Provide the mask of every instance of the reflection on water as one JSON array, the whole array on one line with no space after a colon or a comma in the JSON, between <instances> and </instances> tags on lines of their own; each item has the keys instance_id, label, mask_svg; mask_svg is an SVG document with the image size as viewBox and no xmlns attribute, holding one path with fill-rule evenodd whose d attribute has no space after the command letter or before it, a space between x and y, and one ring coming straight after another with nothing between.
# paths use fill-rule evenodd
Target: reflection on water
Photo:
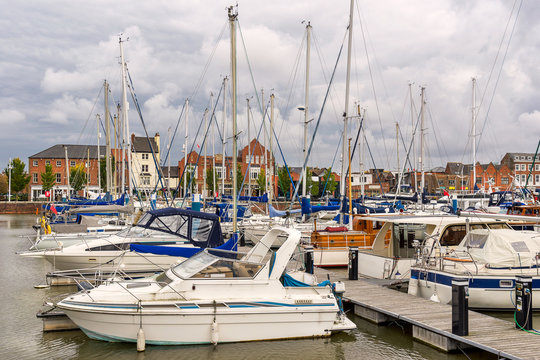
<instances>
[{"instance_id":1,"label":"reflection on water","mask_svg":"<svg viewBox=\"0 0 540 360\"><path fill-rule=\"evenodd\" d=\"M234 359L289 359L293 360L344 359L465 359L464 355L448 355L417 342L397 324L386 326L378 326L355 317L353 318L359 329L327 338L307 339L227 344L195 346L147 346L145 353L137 353L135 344L127 343L111 343L88 339L81 331L71 331L43 333L41 320L37 319L35 314L47 299L69 292L75 291L75 287L60 287L45 289L35 289L34 285L45 283L45 274L52 269L49 263L41 259L21 258L15 252L27 250L30 245L28 238L20 237L22 235L32 236L34 232L31 227L35 222L35 215L0 215L0 284L2 288L0 292L0 359L93 359L112 358L116 360L129 359L217 359L221 360Z\"/></svg>"}]
</instances>

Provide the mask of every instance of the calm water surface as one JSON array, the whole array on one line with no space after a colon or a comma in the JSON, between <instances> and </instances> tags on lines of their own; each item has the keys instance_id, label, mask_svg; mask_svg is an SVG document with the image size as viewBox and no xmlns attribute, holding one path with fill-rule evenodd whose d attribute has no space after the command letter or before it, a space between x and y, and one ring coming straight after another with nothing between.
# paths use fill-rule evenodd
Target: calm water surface
<instances>
[{"instance_id":1,"label":"calm water surface","mask_svg":"<svg viewBox=\"0 0 540 360\"><path fill-rule=\"evenodd\" d=\"M34 234L31 225L35 223L35 215L0 215L0 359L98 359L105 358L124 359L293 359L450 359L467 359L463 354L447 355L415 341L396 324L384 327L375 325L352 316L358 327L355 331L335 335L330 338L320 339L257 342L247 343L193 346L147 346L146 351L142 353L137 353L135 344L119 343L110 343L89 339L80 331L68 331L49 333L42 333L42 321L36 318L35 314L47 299L76 291L74 287L60 287L45 289L35 289L34 285L45 283L45 274L53 268L43 259L29 259L18 256L15 252L27 250L31 244L28 238ZM488 358L473 353L467 355L472 359Z\"/></svg>"}]
</instances>

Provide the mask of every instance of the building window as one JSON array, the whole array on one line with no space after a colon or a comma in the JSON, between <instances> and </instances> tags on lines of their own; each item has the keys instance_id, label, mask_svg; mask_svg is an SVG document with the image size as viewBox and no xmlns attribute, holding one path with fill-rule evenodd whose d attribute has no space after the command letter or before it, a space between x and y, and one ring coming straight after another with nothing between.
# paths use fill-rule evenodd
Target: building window
<instances>
[{"instance_id":1,"label":"building window","mask_svg":"<svg viewBox=\"0 0 540 360\"><path fill-rule=\"evenodd\" d=\"M539 164L535 164L535 171L540 171L540 165Z\"/></svg>"},{"instance_id":2,"label":"building window","mask_svg":"<svg viewBox=\"0 0 540 360\"><path fill-rule=\"evenodd\" d=\"M258 178L260 172L260 168L250 168L250 179L255 180Z\"/></svg>"},{"instance_id":3,"label":"building window","mask_svg":"<svg viewBox=\"0 0 540 360\"><path fill-rule=\"evenodd\" d=\"M482 184L482 177L477 177L476 180L476 184Z\"/></svg>"},{"instance_id":4,"label":"building window","mask_svg":"<svg viewBox=\"0 0 540 360\"><path fill-rule=\"evenodd\" d=\"M521 177L521 182L524 183L525 183L526 179L526 175L524 174L522 174Z\"/></svg>"},{"instance_id":5,"label":"building window","mask_svg":"<svg viewBox=\"0 0 540 360\"><path fill-rule=\"evenodd\" d=\"M536 174L535 177L535 184L538 185L540 184L540 175L538 174Z\"/></svg>"},{"instance_id":6,"label":"building window","mask_svg":"<svg viewBox=\"0 0 540 360\"><path fill-rule=\"evenodd\" d=\"M37 173L33 173L33 182L34 184L38 183L38 175Z\"/></svg>"},{"instance_id":7,"label":"building window","mask_svg":"<svg viewBox=\"0 0 540 360\"><path fill-rule=\"evenodd\" d=\"M70 166L73 167L75 167L76 163L74 160L71 160L70 162Z\"/></svg>"},{"instance_id":8,"label":"building window","mask_svg":"<svg viewBox=\"0 0 540 360\"><path fill-rule=\"evenodd\" d=\"M504 185L508 185L509 183L509 178L507 177L501 177L501 184Z\"/></svg>"},{"instance_id":9,"label":"building window","mask_svg":"<svg viewBox=\"0 0 540 360\"><path fill-rule=\"evenodd\" d=\"M145 185L150 185L150 178L149 176L145 176L143 177L142 178L142 184Z\"/></svg>"},{"instance_id":10,"label":"building window","mask_svg":"<svg viewBox=\"0 0 540 360\"><path fill-rule=\"evenodd\" d=\"M149 154L147 153L143 153L142 156L142 160L148 160L149 158Z\"/></svg>"},{"instance_id":11,"label":"building window","mask_svg":"<svg viewBox=\"0 0 540 360\"><path fill-rule=\"evenodd\" d=\"M50 160L46 160L45 163L46 165L50 165Z\"/></svg>"},{"instance_id":12,"label":"building window","mask_svg":"<svg viewBox=\"0 0 540 360\"><path fill-rule=\"evenodd\" d=\"M62 177L60 173L56 173L56 183L61 183L61 177Z\"/></svg>"},{"instance_id":13,"label":"building window","mask_svg":"<svg viewBox=\"0 0 540 360\"><path fill-rule=\"evenodd\" d=\"M515 170L518 171L520 170L520 164L515 164Z\"/></svg>"},{"instance_id":14,"label":"building window","mask_svg":"<svg viewBox=\"0 0 540 360\"><path fill-rule=\"evenodd\" d=\"M38 166L38 161L37 160L33 160L33 166L36 167Z\"/></svg>"},{"instance_id":15,"label":"building window","mask_svg":"<svg viewBox=\"0 0 540 360\"><path fill-rule=\"evenodd\" d=\"M56 167L61 167L62 163L61 165L61 160L57 160L56 163Z\"/></svg>"},{"instance_id":16,"label":"building window","mask_svg":"<svg viewBox=\"0 0 540 360\"><path fill-rule=\"evenodd\" d=\"M91 181L91 175L89 172L87 175L87 183L90 183Z\"/></svg>"},{"instance_id":17,"label":"building window","mask_svg":"<svg viewBox=\"0 0 540 360\"><path fill-rule=\"evenodd\" d=\"M514 160L519 160L519 156L515 156Z\"/></svg>"},{"instance_id":18,"label":"building window","mask_svg":"<svg viewBox=\"0 0 540 360\"><path fill-rule=\"evenodd\" d=\"M529 156L528 155L527 160L531 161L529 160L532 160L532 158L533 157Z\"/></svg>"},{"instance_id":19,"label":"building window","mask_svg":"<svg viewBox=\"0 0 540 360\"><path fill-rule=\"evenodd\" d=\"M525 160L525 156L521 156L521 160Z\"/></svg>"},{"instance_id":20,"label":"building window","mask_svg":"<svg viewBox=\"0 0 540 360\"><path fill-rule=\"evenodd\" d=\"M455 185L455 179L449 179L449 186L450 186L454 187Z\"/></svg>"},{"instance_id":21,"label":"building window","mask_svg":"<svg viewBox=\"0 0 540 360\"><path fill-rule=\"evenodd\" d=\"M144 165L143 163L142 168L142 172L148 172L148 165Z\"/></svg>"},{"instance_id":22,"label":"building window","mask_svg":"<svg viewBox=\"0 0 540 360\"><path fill-rule=\"evenodd\" d=\"M438 180L438 185L439 187L443 187L444 185L444 180Z\"/></svg>"},{"instance_id":23,"label":"building window","mask_svg":"<svg viewBox=\"0 0 540 360\"><path fill-rule=\"evenodd\" d=\"M526 169L526 165L525 164L521 164L521 171L525 171Z\"/></svg>"},{"instance_id":24,"label":"building window","mask_svg":"<svg viewBox=\"0 0 540 360\"><path fill-rule=\"evenodd\" d=\"M217 179L222 179L222 167L217 167L215 170Z\"/></svg>"},{"instance_id":25,"label":"building window","mask_svg":"<svg viewBox=\"0 0 540 360\"><path fill-rule=\"evenodd\" d=\"M529 164L528 169L528 171L532 171L532 164Z\"/></svg>"}]
</instances>

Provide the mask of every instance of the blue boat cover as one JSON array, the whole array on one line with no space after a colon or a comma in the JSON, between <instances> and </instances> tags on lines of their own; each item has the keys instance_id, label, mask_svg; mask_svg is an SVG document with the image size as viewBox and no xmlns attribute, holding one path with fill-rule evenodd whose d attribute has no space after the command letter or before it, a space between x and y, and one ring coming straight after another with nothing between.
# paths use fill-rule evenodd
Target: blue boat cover
<instances>
[{"instance_id":1,"label":"blue boat cover","mask_svg":"<svg viewBox=\"0 0 540 360\"><path fill-rule=\"evenodd\" d=\"M269 215L271 218L274 217L283 217L291 215L289 214L294 214L301 213L302 210L301 209L289 210L283 210L285 211L275 209L272 205L269 205Z\"/></svg>"},{"instance_id":2,"label":"blue boat cover","mask_svg":"<svg viewBox=\"0 0 540 360\"><path fill-rule=\"evenodd\" d=\"M170 208L157 209L149 211L142 216L135 226L156 230L181 237L188 240L197 247L204 248L208 247L212 248L217 247L223 244L223 238L218 216L214 214L184 209L168 207Z\"/></svg>"},{"instance_id":3,"label":"blue boat cover","mask_svg":"<svg viewBox=\"0 0 540 360\"><path fill-rule=\"evenodd\" d=\"M189 258L204 249L200 248L176 247L157 245L152 245L130 244L130 251L134 251L140 253L149 253L159 255L166 255L178 257L182 257ZM221 246L216 247L216 249L224 250L228 250L237 251L237 240L233 237Z\"/></svg>"}]
</instances>

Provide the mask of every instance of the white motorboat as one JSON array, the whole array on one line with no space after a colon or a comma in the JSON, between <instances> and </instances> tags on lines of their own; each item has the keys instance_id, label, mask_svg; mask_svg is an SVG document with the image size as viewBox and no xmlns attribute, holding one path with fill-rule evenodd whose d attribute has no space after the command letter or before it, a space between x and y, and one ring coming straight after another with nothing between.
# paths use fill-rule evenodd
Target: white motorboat
<instances>
[{"instance_id":1,"label":"white motorboat","mask_svg":"<svg viewBox=\"0 0 540 360\"><path fill-rule=\"evenodd\" d=\"M506 310L514 310L515 286L515 277L520 276L532 276L533 304L533 310L540 310L540 280L539 267L540 245L540 234L528 231L517 231L509 229L477 229L469 232L455 250L449 251L442 250L436 251L438 244L427 243L419 254L417 263L411 267L411 276L408 293L443 303L451 303L452 297L452 279L468 279L468 307L473 309Z\"/></svg>"},{"instance_id":2,"label":"white motorboat","mask_svg":"<svg viewBox=\"0 0 540 360\"><path fill-rule=\"evenodd\" d=\"M421 244L427 239L432 239L437 242L445 249L451 249L459 245L469 229L496 229L501 228L510 229L506 222L493 219L487 220L468 220L464 218L451 215L437 215L425 216L406 214L393 215L368 216L364 219L385 223L377 234L370 249L360 249L358 256L358 267L360 275L382 279L409 279L411 266L415 263L416 250L415 244Z\"/></svg>"},{"instance_id":3,"label":"white motorboat","mask_svg":"<svg viewBox=\"0 0 540 360\"><path fill-rule=\"evenodd\" d=\"M291 276L284 272L299 243L300 233L293 229L277 227L269 231L260 242L242 257L237 253L206 249L178 265L173 266L167 271L152 277L130 281L110 282L65 298L57 304L89 337L100 340L133 342L144 341L149 344L167 345L220 343L263 340L329 336L336 331L349 330L357 327L340 310L339 301L331 286L322 286L303 284L299 286L284 286L280 280L283 276L290 280ZM282 232L288 235L287 241L274 253L270 248ZM314 279L313 275L297 271L293 277L298 280ZM340 293L344 290L343 283L337 283L336 288Z\"/></svg>"},{"instance_id":4,"label":"white motorboat","mask_svg":"<svg viewBox=\"0 0 540 360\"><path fill-rule=\"evenodd\" d=\"M206 247L214 248L224 244L218 217L216 215L196 211L174 208L166 208L147 212L135 225L114 235L70 246L49 250L23 252L21 256L46 258L58 270L68 270L93 268L105 272L110 272L120 269L126 272L141 272L158 271L168 268L171 264L190 256ZM164 245L180 247L185 250L185 256L171 256L131 251L134 245ZM225 246L230 249L234 239Z\"/></svg>"}]
</instances>

